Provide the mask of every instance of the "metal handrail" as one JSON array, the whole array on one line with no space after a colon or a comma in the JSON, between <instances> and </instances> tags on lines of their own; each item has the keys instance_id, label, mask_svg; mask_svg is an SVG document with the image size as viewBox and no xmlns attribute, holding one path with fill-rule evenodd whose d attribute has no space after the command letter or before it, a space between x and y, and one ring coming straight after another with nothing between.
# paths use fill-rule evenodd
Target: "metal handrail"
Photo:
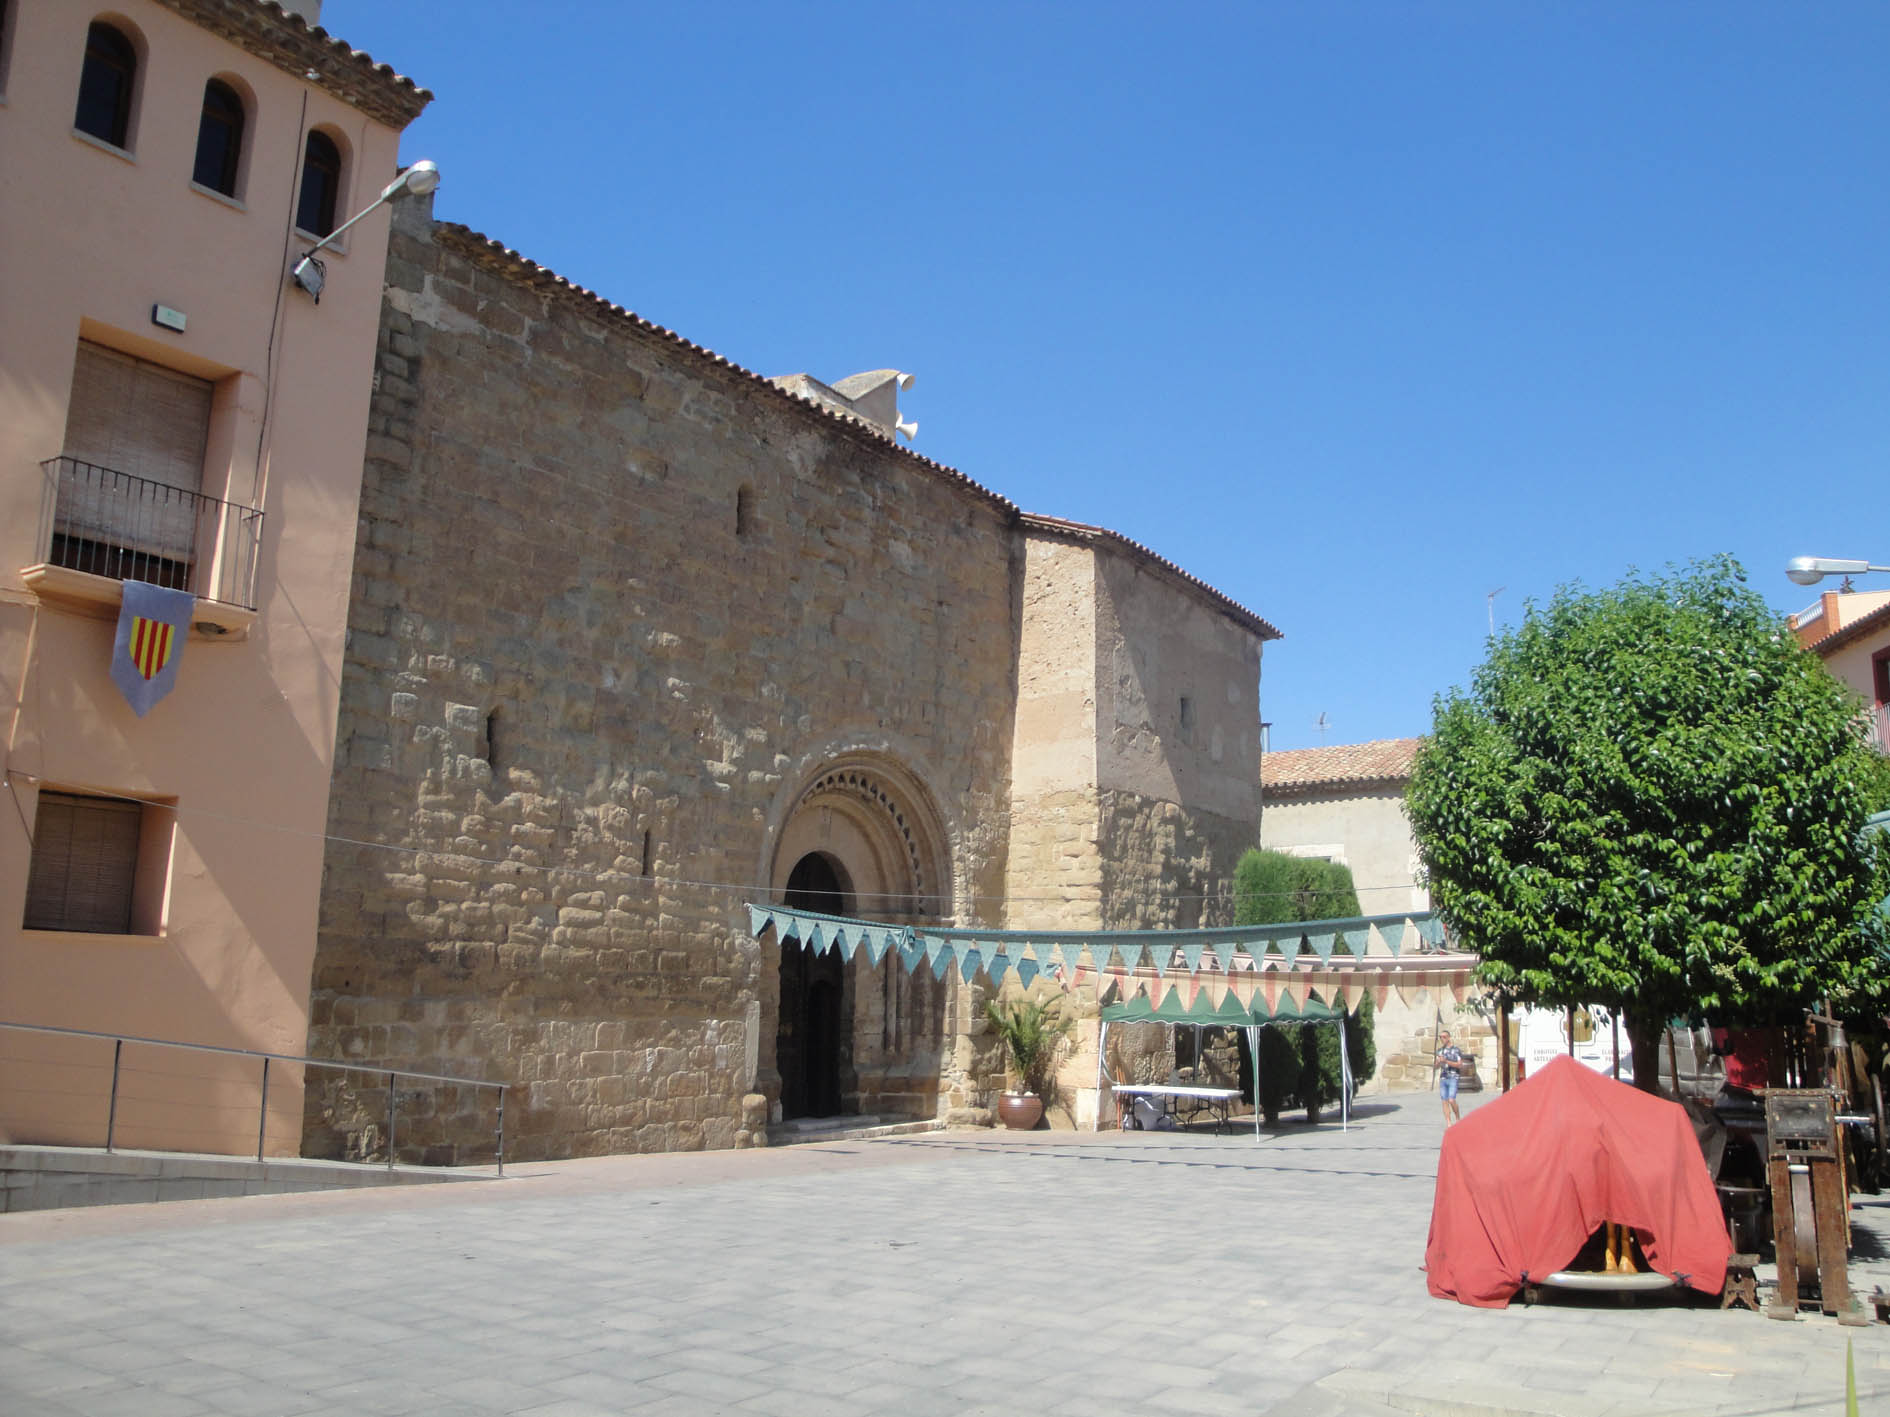
<instances>
[{"instance_id":1,"label":"metal handrail","mask_svg":"<svg viewBox=\"0 0 1890 1417\"><path fill-rule=\"evenodd\" d=\"M38 553L44 562L113 579L140 579L184 590L199 598L254 609L256 575L264 513L260 510L62 454L42 461L44 488L37 540Z\"/></svg>"},{"instance_id":2,"label":"metal handrail","mask_svg":"<svg viewBox=\"0 0 1890 1417\"><path fill-rule=\"evenodd\" d=\"M0 1020L0 1028L54 1035L109 1040L114 1043L112 1078L105 1146L107 1153L113 1150L122 1048L127 1043L262 1060L257 1159L264 1160L264 1132L267 1120L268 1072L270 1062L298 1064L388 1078L388 1170L395 1164L396 1079L412 1079L477 1088L496 1088L499 1094L496 1133L496 1173L503 1177L503 1132L506 1083L344 1062L303 1055L285 1055L220 1045L206 1045L132 1035L123 1035L59 1026L37 1025Z\"/></svg>"}]
</instances>

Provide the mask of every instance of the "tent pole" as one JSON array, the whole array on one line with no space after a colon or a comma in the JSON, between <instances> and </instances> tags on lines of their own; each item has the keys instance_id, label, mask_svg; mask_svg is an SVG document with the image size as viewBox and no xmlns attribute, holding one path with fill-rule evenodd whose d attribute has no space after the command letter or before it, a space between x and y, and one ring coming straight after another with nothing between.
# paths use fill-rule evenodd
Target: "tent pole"
<instances>
[{"instance_id":1,"label":"tent pole","mask_svg":"<svg viewBox=\"0 0 1890 1417\"><path fill-rule=\"evenodd\" d=\"M1106 1040L1109 1025L1107 1019L1100 1019L1099 1027L1097 1082L1097 1111L1093 1119L1092 1132L1099 1132L1105 1076Z\"/></svg>"},{"instance_id":2,"label":"tent pole","mask_svg":"<svg viewBox=\"0 0 1890 1417\"><path fill-rule=\"evenodd\" d=\"M1349 1100L1351 1089L1351 1074L1345 1013L1341 1007L1338 1018L1342 1087L1342 1131L1349 1131Z\"/></svg>"},{"instance_id":3,"label":"tent pole","mask_svg":"<svg viewBox=\"0 0 1890 1417\"><path fill-rule=\"evenodd\" d=\"M1260 1026L1249 1024L1246 1030L1248 1036L1254 1084L1254 1133L1256 1141L1260 1140L1262 1135L1261 1074Z\"/></svg>"}]
</instances>

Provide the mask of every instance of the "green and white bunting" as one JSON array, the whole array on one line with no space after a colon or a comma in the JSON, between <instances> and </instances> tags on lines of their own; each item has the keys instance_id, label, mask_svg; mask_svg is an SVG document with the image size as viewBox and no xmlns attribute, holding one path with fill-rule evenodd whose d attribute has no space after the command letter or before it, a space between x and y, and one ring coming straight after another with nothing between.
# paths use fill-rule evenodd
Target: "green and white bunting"
<instances>
[{"instance_id":1,"label":"green and white bunting","mask_svg":"<svg viewBox=\"0 0 1890 1417\"><path fill-rule=\"evenodd\" d=\"M1079 971L1128 980L1139 970L1152 966L1161 978L1227 974L1288 967L1303 953L1315 956L1322 967L1372 956L1406 957L1443 948L1447 935L1433 912L1213 929L1152 931L1025 932L921 926L855 920L785 907L748 905L752 935L773 930L778 941L797 941L817 952L836 949L850 962L862 945L874 966L894 954L909 973L924 965L941 980L954 966L967 983L983 972L995 986L1014 973L1025 986L1045 971L1068 983Z\"/></svg>"}]
</instances>

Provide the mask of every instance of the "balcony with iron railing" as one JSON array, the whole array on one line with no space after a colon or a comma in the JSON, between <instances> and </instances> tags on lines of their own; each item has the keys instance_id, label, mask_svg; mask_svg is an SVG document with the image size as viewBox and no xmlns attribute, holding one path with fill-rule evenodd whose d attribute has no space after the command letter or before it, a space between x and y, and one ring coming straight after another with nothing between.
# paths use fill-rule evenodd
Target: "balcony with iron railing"
<instances>
[{"instance_id":1,"label":"balcony with iron railing","mask_svg":"<svg viewBox=\"0 0 1890 1417\"><path fill-rule=\"evenodd\" d=\"M41 597L96 607L116 606L120 581L139 580L189 592L200 601L195 626L208 634L247 630L255 615L257 566L263 519L262 511L61 455L41 463L44 479L36 547L37 563L24 571L25 582Z\"/></svg>"}]
</instances>

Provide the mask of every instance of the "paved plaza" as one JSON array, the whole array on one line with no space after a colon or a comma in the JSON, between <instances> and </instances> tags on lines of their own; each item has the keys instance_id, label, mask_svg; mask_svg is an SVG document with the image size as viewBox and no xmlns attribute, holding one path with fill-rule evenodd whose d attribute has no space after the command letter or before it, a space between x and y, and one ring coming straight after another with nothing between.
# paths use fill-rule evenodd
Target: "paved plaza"
<instances>
[{"instance_id":1,"label":"paved plaza","mask_svg":"<svg viewBox=\"0 0 1890 1417\"><path fill-rule=\"evenodd\" d=\"M1432 1099L1374 1100L1350 1129L1285 1127L1267 1135L956 1132L756 1151L616 1158L518 1167L501 1182L0 1215L0 1411L11 1417L295 1413L802 1414L1222 1413L1369 1414L1841 1414L1846 1341L1853 1338L1862 1412L1890 1411L1890 1330L1699 1308L1553 1304L1483 1312L1429 1297L1421 1270L1441 1124ZM1871 1198L1858 1212L1865 1254L1883 1255L1890 1206ZM1862 1289L1890 1279L1884 1260L1862 1259L1852 1270Z\"/></svg>"}]
</instances>

